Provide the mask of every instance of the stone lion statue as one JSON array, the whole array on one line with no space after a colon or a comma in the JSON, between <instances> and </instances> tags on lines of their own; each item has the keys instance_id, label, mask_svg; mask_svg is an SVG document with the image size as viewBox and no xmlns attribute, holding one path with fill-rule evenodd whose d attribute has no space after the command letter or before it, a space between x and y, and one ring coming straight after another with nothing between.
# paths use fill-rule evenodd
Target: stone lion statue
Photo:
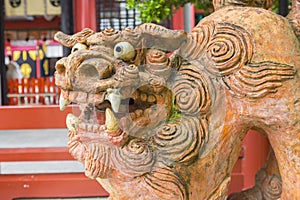
<instances>
[{"instance_id":1,"label":"stone lion statue","mask_svg":"<svg viewBox=\"0 0 300 200\"><path fill-rule=\"evenodd\" d=\"M61 89L60 108L63 109L71 103L79 104L81 115L69 114L66 119L69 140L68 145L71 154L85 165L85 175L96 180L110 193L110 200L139 200L176 199L180 200L259 199L272 199L293 200L300 199L300 81L299 77L300 57L299 34L299 1L295 1L290 15L285 18L262 8L253 7L258 2L214 1L215 12L205 18L188 34L182 31L170 30L156 24L143 24L133 29L129 28L120 31L109 29L99 32L86 29L71 36L58 31L54 38L65 46L72 48L71 54L57 61L55 76L56 83ZM239 156L243 139L249 129L254 129L267 136L272 147L272 152L264 167L257 173L255 186L249 190L226 197L232 169Z\"/></svg>"}]
</instances>

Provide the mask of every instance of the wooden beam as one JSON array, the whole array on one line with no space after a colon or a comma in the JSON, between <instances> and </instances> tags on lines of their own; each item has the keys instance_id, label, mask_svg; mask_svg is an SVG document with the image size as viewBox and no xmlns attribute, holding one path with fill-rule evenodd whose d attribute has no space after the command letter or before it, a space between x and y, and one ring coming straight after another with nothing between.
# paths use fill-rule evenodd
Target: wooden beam
<instances>
[{"instance_id":1,"label":"wooden beam","mask_svg":"<svg viewBox=\"0 0 300 200\"><path fill-rule=\"evenodd\" d=\"M108 196L108 194L101 186L96 180L89 179L82 173L77 173L69 174L41 174L19 175L0 175L0 192L1 200L11 200L17 198L45 198L49 197L53 198L58 197L93 197Z\"/></svg>"},{"instance_id":2,"label":"wooden beam","mask_svg":"<svg viewBox=\"0 0 300 200\"><path fill-rule=\"evenodd\" d=\"M0 162L24 161L49 161L68 160L74 160L74 159L70 154L68 151L67 147L48 147L46 148L0 148Z\"/></svg>"},{"instance_id":3,"label":"wooden beam","mask_svg":"<svg viewBox=\"0 0 300 200\"><path fill-rule=\"evenodd\" d=\"M51 105L47 106L0 106L0 130L19 129L36 129L59 128L66 128L65 119L68 113L72 113L76 112L77 106L71 106L67 107L64 111L60 111L59 106L57 105Z\"/></svg>"}]
</instances>

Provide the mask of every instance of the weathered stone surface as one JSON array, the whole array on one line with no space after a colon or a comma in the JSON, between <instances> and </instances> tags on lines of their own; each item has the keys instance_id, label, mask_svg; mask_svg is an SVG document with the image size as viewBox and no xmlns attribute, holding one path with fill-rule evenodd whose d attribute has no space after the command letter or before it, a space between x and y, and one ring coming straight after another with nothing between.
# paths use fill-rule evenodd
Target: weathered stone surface
<instances>
[{"instance_id":1,"label":"weathered stone surface","mask_svg":"<svg viewBox=\"0 0 300 200\"><path fill-rule=\"evenodd\" d=\"M300 62L298 6L299 2L295 2L292 12L287 19L261 8L247 7L240 7L234 2L214 2L217 10L198 24L190 34L171 30L152 24L144 24L134 29L127 28L121 31L110 29L99 32L86 29L71 36L58 32L54 38L65 46L72 47L72 53L57 62L55 76L57 85L62 89L61 109L71 102L79 104L82 111L80 116L68 115L67 124L69 131L69 149L73 156L84 164L87 176L98 180L110 194L110 199L126 200L131 199L177 199L208 200L225 199L232 169L239 155L243 138L249 129L256 129L267 136L273 149L264 167L257 174L255 187L239 194L232 195L227 199L276 199L280 198L285 200L300 199L300 89L299 70ZM258 4L265 5L264 1Z\"/></svg>"}]
</instances>

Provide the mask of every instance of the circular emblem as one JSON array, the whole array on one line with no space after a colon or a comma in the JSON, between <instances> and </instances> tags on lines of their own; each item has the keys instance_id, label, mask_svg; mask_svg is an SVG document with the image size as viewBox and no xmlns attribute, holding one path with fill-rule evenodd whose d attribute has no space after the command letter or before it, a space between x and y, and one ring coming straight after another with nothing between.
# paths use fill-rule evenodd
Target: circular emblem
<instances>
[{"instance_id":1,"label":"circular emblem","mask_svg":"<svg viewBox=\"0 0 300 200\"><path fill-rule=\"evenodd\" d=\"M10 2L11 7L16 8L20 6L21 2L21 0L9 0L9 4Z\"/></svg>"},{"instance_id":2,"label":"circular emblem","mask_svg":"<svg viewBox=\"0 0 300 200\"><path fill-rule=\"evenodd\" d=\"M60 5L60 0L50 0L51 5L55 7L59 7Z\"/></svg>"}]
</instances>

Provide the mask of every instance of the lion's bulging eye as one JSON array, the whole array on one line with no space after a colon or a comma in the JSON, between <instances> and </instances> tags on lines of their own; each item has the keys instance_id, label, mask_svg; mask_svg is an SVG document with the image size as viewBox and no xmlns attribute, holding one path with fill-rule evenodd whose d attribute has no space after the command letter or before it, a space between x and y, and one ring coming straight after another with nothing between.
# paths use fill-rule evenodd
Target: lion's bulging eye
<instances>
[{"instance_id":1,"label":"lion's bulging eye","mask_svg":"<svg viewBox=\"0 0 300 200\"><path fill-rule=\"evenodd\" d=\"M121 43L117 43L114 48L114 57L118 58L119 59L123 59L121 60L128 61L133 60L134 56L135 58L136 53L134 48L130 43L126 42L119 42Z\"/></svg>"},{"instance_id":2,"label":"lion's bulging eye","mask_svg":"<svg viewBox=\"0 0 300 200\"><path fill-rule=\"evenodd\" d=\"M115 49L116 53L120 53L124 50L119 46L117 46Z\"/></svg>"},{"instance_id":3,"label":"lion's bulging eye","mask_svg":"<svg viewBox=\"0 0 300 200\"><path fill-rule=\"evenodd\" d=\"M78 43L74 45L71 51L71 53L73 53L79 50L86 49L87 49L87 46L84 44Z\"/></svg>"}]
</instances>

